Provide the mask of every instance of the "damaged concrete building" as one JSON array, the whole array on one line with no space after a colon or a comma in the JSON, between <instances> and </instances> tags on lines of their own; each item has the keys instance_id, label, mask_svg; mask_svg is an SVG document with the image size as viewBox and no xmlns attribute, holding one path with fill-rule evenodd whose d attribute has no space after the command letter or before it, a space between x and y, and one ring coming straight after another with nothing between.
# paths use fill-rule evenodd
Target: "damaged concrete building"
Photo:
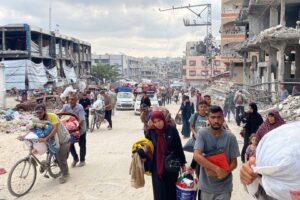
<instances>
[{"instance_id":1,"label":"damaged concrete building","mask_svg":"<svg viewBox=\"0 0 300 200\"><path fill-rule=\"evenodd\" d=\"M15 86L18 89L35 89L42 88L47 83L54 83L58 86L72 82L76 82L80 79L85 79L90 75L91 63L91 45L86 42L51 31L45 30L41 28L26 24L12 24L10 25L0 26L0 56L1 62L5 65L6 81L6 89L8 90Z\"/></svg>"},{"instance_id":2,"label":"damaged concrete building","mask_svg":"<svg viewBox=\"0 0 300 200\"><path fill-rule=\"evenodd\" d=\"M246 37L245 26L237 26L235 22L236 19L239 15L240 11L242 8L242 0L222 0L221 26L220 30L221 36L221 60L226 66L226 67L230 73L230 77L232 82L239 83L243 83L243 60L241 56L235 51L233 47L238 44L244 41Z\"/></svg>"},{"instance_id":3,"label":"damaged concrete building","mask_svg":"<svg viewBox=\"0 0 300 200\"><path fill-rule=\"evenodd\" d=\"M299 42L300 36L300 0L243 0L242 9L236 21L236 25L246 26L246 34L247 40L234 48L243 56L243 61L244 85L255 85L261 89L275 92L279 90L279 85L284 84L291 94L292 87L300 83L300 46Z\"/></svg>"}]
</instances>

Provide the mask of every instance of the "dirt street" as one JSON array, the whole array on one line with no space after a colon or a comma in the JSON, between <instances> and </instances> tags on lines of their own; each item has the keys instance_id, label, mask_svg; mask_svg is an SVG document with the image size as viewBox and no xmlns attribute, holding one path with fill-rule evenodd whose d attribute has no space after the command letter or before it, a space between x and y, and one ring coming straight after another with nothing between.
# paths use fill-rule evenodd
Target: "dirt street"
<instances>
[{"instance_id":1,"label":"dirt street","mask_svg":"<svg viewBox=\"0 0 300 200\"><path fill-rule=\"evenodd\" d=\"M146 176L146 184L144 188L140 189L135 189L130 186L129 166L131 161L131 148L133 143L138 139L143 137L142 124L138 116L134 116L133 111L117 111L113 117L113 131L106 130L107 124L104 124L100 129L92 133L88 132L87 139L87 149L86 166L79 168L70 168L71 177L66 184L60 185L57 180L51 178L47 179L38 174L36 183L30 192L25 197L19 198L20 200L31 199L74 199L72 200L95 199L113 200L122 199L132 199L151 200L153 199L151 183L151 178ZM17 134L10 134L0 133L0 167L4 167L8 172L15 162L24 157L27 153L22 143L16 140ZM239 169L234 171L234 190L232 196L233 200L247 199L248 197L244 191L239 179ZM0 176L0 199L16 199L9 194L6 184L8 173ZM242 140L238 135L239 129L233 123L229 123L233 131L237 135L241 150ZM180 104L167 106L174 116L178 109ZM185 153L189 163L192 158L192 153ZM182 139L182 143L185 144L187 140ZM182 127L178 127L180 132ZM69 165L72 161L70 157Z\"/></svg>"}]
</instances>

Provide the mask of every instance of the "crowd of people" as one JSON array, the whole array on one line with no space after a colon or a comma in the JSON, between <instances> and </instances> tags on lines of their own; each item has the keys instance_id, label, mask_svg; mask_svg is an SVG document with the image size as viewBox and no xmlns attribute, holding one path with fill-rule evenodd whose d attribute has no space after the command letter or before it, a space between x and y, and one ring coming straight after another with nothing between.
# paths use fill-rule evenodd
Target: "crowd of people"
<instances>
[{"instance_id":1,"label":"crowd of people","mask_svg":"<svg viewBox=\"0 0 300 200\"><path fill-rule=\"evenodd\" d=\"M237 168L237 158L240 157L243 165L240 171L240 177L243 183L248 184L252 182L257 175L253 171L251 165L256 156L256 147L264 135L285 123L276 110L272 110L267 114L265 121L258 112L258 108L256 103L250 101L241 89L235 93L229 90L222 109L219 105L212 105L212 100L210 95L206 95L202 97L200 91L190 91L190 95L183 94L181 103L177 115L181 112L182 120L182 128L181 133L183 138L189 138L194 140L193 145L194 154L192 162L186 168L186 160L183 152L185 148L181 143L180 137L175 125L169 122L166 118L166 114L162 111L152 111L147 109L142 112L141 118L144 125L145 136L154 144L154 152L152 177L154 200L176 199L176 182L178 177L179 169L194 174L198 177L200 182L198 192L197 199L207 200L224 199L231 199L233 187L233 179L232 171ZM244 145L240 152L236 136L229 129L225 121L226 116L229 123L231 112L233 115L237 126L241 127L241 135L244 139ZM170 155L170 151L174 157L173 159L179 159L180 166L175 173L162 165L167 164L166 160ZM207 158L211 155L221 155L225 157L225 167L217 165ZM265 193L261 185L259 192L263 199L273 199Z\"/></svg>"},{"instance_id":2,"label":"crowd of people","mask_svg":"<svg viewBox=\"0 0 300 200\"><path fill-rule=\"evenodd\" d=\"M157 90L157 95L161 100L160 106L171 104L172 99L176 102L181 101L177 114L181 113L182 123L181 137L193 140L193 161L187 166L184 150L177 127L168 110L164 107L151 108L151 102L146 91L142 91L141 106L141 120L144 125L144 134L146 139L153 143L154 150L150 160L150 169L152 176L153 195L155 200L177 200L176 184L180 171L189 173L199 178L199 188L197 192L197 199L208 200L220 199L225 200L231 199L233 187L233 177L232 173L237 167L237 158L241 156L241 160L244 164L240 172L242 182L246 184L252 183L256 176L251 166L255 162L256 148L261 139L269 132L285 123L277 111L273 110L269 112L265 121L258 111L257 105L248 99L242 90L235 93L231 90L227 95L223 107L212 104L212 97L208 95L203 95L197 90L181 91L170 88ZM57 115L47 111L44 105L38 104L35 109L35 113L40 120L50 121L53 127L49 135L38 140L45 142L57 134L65 140L59 141L60 149L56 156L62 175L59 180L62 184L68 180L69 172L67 161L69 150L73 159L71 167L83 167L86 163L86 135L89 129L89 110L94 109L99 112L103 111L108 125L107 129L111 131L113 127L112 118L116 102L116 91L101 91L97 94L93 92L79 94L71 90L62 97L65 103L61 111L74 114L78 118L79 124L79 156L76 151L75 143L71 143L62 135L66 135L61 127L61 123ZM241 127L241 134L244 139L243 150L239 151L238 143L236 137L229 129L225 121L230 122L231 112L237 125ZM215 163L211 158L217 155L223 158L222 163ZM261 195L267 196L262 189ZM176 162L174 166L168 164Z\"/></svg>"}]
</instances>

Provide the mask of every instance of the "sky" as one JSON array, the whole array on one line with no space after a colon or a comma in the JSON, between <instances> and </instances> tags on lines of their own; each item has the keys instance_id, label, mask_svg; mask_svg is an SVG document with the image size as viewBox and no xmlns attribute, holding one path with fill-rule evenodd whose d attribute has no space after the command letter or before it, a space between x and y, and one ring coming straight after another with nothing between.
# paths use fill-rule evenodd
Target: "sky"
<instances>
[{"instance_id":1,"label":"sky","mask_svg":"<svg viewBox=\"0 0 300 200\"><path fill-rule=\"evenodd\" d=\"M195 14L186 9L164 12L160 12L159 8L163 9L178 6L211 3L212 7L213 34L216 39L220 38L219 32L220 26L221 4L221 0L114 0L8 0L1 3L0 10L0 25L20 23L26 23L40 27L45 29L49 29L49 10L50 4L52 9L51 16L51 30L58 29L60 33L89 42L92 46L92 53L99 54L124 54L137 57L179 57L183 56L185 49L185 45L187 41L197 41L204 38L206 33L206 27L185 27L183 23L183 19L197 20L197 22L205 22L207 12L203 12L202 18L198 18ZM197 13L204 7L194 9Z\"/></svg>"}]
</instances>

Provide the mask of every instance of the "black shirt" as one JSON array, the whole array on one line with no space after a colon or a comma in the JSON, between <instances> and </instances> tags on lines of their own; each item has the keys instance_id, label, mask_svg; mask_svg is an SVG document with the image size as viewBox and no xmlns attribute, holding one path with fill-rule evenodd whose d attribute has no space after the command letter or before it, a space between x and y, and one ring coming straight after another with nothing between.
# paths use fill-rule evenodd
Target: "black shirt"
<instances>
[{"instance_id":1,"label":"black shirt","mask_svg":"<svg viewBox=\"0 0 300 200\"><path fill-rule=\"evenodd\" d=\"M143 98L142 96L140 105L146 104L148 107L151 107L151 102L148 96L144 97Z\"/></svg>"},{"instance_id":2,"label":"black shirt","mask_svg":"<svg viewBox=\"0 0 300 200\"><path fill-rule=\"evenodd\" d=\"M91 106L91 100L87 98L85 99L80 99L79 101L79 105L80 103L83 107L87 115L89 112L88 106Z\"/></svg>"}]
</instances>

